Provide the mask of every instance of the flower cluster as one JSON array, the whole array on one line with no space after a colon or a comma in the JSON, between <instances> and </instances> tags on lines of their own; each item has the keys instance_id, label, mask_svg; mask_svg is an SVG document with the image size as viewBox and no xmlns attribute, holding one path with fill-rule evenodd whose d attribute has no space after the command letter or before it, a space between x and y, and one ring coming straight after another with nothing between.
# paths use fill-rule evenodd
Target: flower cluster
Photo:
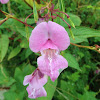
<instances>
[{"instance_id":1,"label":"flower cluster","mask_svg":"<svg viewBox=\"0 0 100 100\"><path fill-rule=\"evenodd\" d=\"M60 55L60 51L67 49L70 44L70 40L68 35L65 29L60 25L54 22L50 21L46 22L42 22L36 26L33 30L31 35L29 39L29 46L32 51L38 53L36 52L40 52L41 54L41 55L37 60L38 67L33 74L29 75L25 77L24 82L23 84L26 85L29 83L29 86L27 88L28 93L30 98L35 98L47 95L45 89L43 87L45 83L46 85L47 80L47 76L50 76L51 80L54 81L57 79L60 73L59 74L59 70L63 70L68 67L68 63L66 59L62 56Z\"/></svg>"},{"instance_id":2,"label":"flower cluster","mask_svg":"<svg viewBox=\"0 0 100 100\"><path fill-rule=\"evenodd\" d=\"M0 1L2 4L6 4L9 0L0 0Z\"/></svg>"}]
</instances>

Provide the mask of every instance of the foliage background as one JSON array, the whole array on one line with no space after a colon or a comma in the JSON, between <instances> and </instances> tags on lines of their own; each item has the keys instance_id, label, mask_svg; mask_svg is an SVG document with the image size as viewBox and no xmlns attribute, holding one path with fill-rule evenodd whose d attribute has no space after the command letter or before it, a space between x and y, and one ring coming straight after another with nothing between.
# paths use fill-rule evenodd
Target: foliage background
<instances>
[{"instance_id":1,"label":"foliage background","mask_svg":"<svg viewBox=\"0 0 100 100\"><path fill-rule=\"evenodd\" d=\"M26 37L31 34L32 28L28 27L25 27L24 25L17 21L13 19L9 19L4 23L0 26L0 100L30 100L27 93L26 89L27 88L23 86L23 80L26 75L30 74L34 71L37 66L36 60L39 55L40 54L34 53L29 49L29 46ZM66 50L60 53L67 59L67 60L69 64L69 67L63 71L59 77L55 82L51 82L49 78L47 85L45 85L48 95L47 97L38 98L37 100L91 100L100 100L100 73L96 73L95 71L100 69L100 57L98 52L94 51L84 48L79 48L75 46L71 45L70 46L67 50ZM77 29L73 28L72 29L72 30L75 36L75 40L74 40L70 37L72 44L73 43L77 43L81 45L92 46L96 44L100 45L100 1L98 0L53 0L53 2L55 6L55 8L59 8L62 11L64 11L69 14L71 19L74 23ZM0 4L0 10L10 13L14 16L23 21L25 21L25 19L31 12L32 14L32 9L23 2L25 1L19 0L9 0L11 1L7 4ZM68 28L66 24L58 17L54 20L54 21L65 27L65 28L70 36L70 33ZM27 23L33 26L36 26L34 19L34 18L33 14L27 21ZM6 17L0 12L0 20L1 20ZM64 15L60 14L65 19L68 23L68 20ZM1 97L3 93L4 97Z\"/></svg>"}]
</instances>

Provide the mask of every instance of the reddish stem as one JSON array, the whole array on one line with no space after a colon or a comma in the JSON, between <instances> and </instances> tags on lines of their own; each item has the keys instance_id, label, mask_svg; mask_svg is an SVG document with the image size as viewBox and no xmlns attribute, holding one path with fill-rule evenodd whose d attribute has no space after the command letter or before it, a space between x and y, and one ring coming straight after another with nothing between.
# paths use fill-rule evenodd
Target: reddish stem
<instances>
[{"instance_id":1,"label":"reddish stem","mask_svg":"<svg viewBox=\"0 0 100 100\"><path fill-rule=\"evenodd\" d=\"M47 2L43 0L42 0L45 4Z\"/></svg>"},{"instance_id":2,"label":"reddish stem","mask_svg":"<svg viewBox=\"0 0 100 100\"><path fill-rule=\"evenodd\" d=\"M10 17L14 19L15 19L23 24L28 26L32 28L34 28L34 27L18 19L14 17Z\"/></svg>"},{"instance_id":3,"label":"reddish stem","mask_svg":"<svg viewBox=\"0 0 100 100\"><path fill-rule=\"evenodd\" d=\"M62 17L55 13L53 14L55 14L59 17L68 25L69 29L71 29L71 27Z\"/></svg>"},{"instance_id":4,"label":"reddish stem","mask_svg":"<svg viewBox=\"0 0 100 100\"><path fill-rule=\"evenodd\" d=\"M7 90L11 88L9 87L0 87L0 90L7 89Z\"/></svg>"},{"instance_id":5,"label":"reddish stem","mask_svg":"<svg viewBox=\"0 0 100 100\"><path fill-rule=\"evenodd\" d=\"M4 22L8 20L8 18L6 18L0 21L0 25L2 25Z\"/></svg>"},{"instance_id":6,"label":"reddish stem","mask_svg":"<svg viewBox=\"0 0 100 100\"><path fill-rule=\"evenodd\" d=\"M34 14L32 13L26 17L25 22L26 23L27 23L27 19L32 15Z\"/></svg>"},{"instance_id":7,"label":"reddish stem","mask_svg":"<svg viewBox=\"0 0 100 100\"><path fill-rule=\"evenodd\" d=\"M1 9L0 12L1 12L5 15L6 15Z\"/></svg>"},{"instance_id":8,"label":"reddish stem","mask_svg":"<svg viewBox=\"0 0 100 100\"><path fill-rule=\"evenodd\" d=\"M51 11L51 15L52 17L52 13ZM53 17L52 20L53 22Z\"/></svg>"},{"instance_id":9,"label":"reddish stem","mask_svg":"<svg viewBox=\"0 0 100 100\"><path fill-rule=\"evenodd\" d=\"M9 37L9 40L14 40L16 38L13 38ZM21 39L16 40L19 42L21 42Z\"/></svg>"},{"instance_id":10,"label":"reddish stem","mask_svg":"<svg viewBox=\"0 0 100 100\"><path fill-rule=\"evenodd\" d=\"M25 3L32 9L33 9L28 3L24 0Z\"/></svg>"},{"instance_id":11,"label":"reddish stem","mask_svg":"<svg viewBox=\"0 0 100 100\"><path fill-rule=\"evenodd\" d=\"M37 0L37 3L40 4L40 0Z\"/></svg>"},{"instance_id":12,"label":"reddish stem","mask_svg":"<svg viewBox=\"0 0 100 100\"><path fill-rule=\"evenodd\" d=\"M26 23L12 16L13 15L8 14L10 19L11 18L12 18L20 22L25 25L30 26L28 27L35 28L33 26L29 25ZM1 11L4 15L8 15L7 14L0 10L0 13ZM4 21L5 23L5 20Z\"/></svg>"},{"instance_id":13,"label":"reddish stem","mask_svg":"<svg viewBox=\"0 0 100 100\"><path fill-rule=\"evenodd\" d=\"M69 15L63 12L58 10L57 12L59 12L64 14L68 17L66 18L69 18Z\"/></svg>"}]
</instances>

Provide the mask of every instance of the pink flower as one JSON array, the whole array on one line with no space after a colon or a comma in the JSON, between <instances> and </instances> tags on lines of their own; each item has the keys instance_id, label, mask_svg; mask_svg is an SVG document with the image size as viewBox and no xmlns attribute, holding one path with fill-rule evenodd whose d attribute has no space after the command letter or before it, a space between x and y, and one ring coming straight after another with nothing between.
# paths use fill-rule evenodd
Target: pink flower
<instances>
[{"instance_id":1,"label":"pink flower","mask_svg":"<svg viewBox=\"0 0 100 100\"><path fill-rule=\"evenodd\" d=\"M100 69L96 69L98 70L95 70L95 74L99 74L100 73Z\"/></svg>"},{"instance_id":2,"label":"pink flower","mask_svg":"<svg viewBox=\"0 0 100 100\"><path fill-rule=\"evenodd\" d=\"M29 42L30 49L34 52L38 52L40 51L42 55L42 56L39 57L37 61L39 68L42 73L47 75L50 76L51 80L54 81L59 75L59 70L62 69L62 70L68 67L68 64L66 60L63 56L59 55L60 51L63 50L67 49L70 44L70 40L68 35L65 29L60 25L54 22L50 21L47 23L48 22L43 22L37 25L32 32L32 33L30 37Z\"/></svg>"},{"instance_id":3,"label":"pink flower","mask_svg":"<svg viewBox=\"0 0 100 100\"><path fill-rule=\"evenodd\" d=\"M6 4L9 0L0 0L0 1L2 4Z\"/></svg>"},{"instance_id":4,"label":"pink flower","mask_svg":"<svg viewBox=\"0 0 100 100\"><path fill-rule=\"evenodd\" d=\"M23 85L25 85L29 84L29 85L26 90L27 90L28 94L29 99L30 98L35 98L33 99L43 96L47 96L47 94L43 86L47 83L47 76L45 76L45 75L41 73L39 69L36 69L33 74L25 76L23 83Z\"/></svg>"}]
</instances>

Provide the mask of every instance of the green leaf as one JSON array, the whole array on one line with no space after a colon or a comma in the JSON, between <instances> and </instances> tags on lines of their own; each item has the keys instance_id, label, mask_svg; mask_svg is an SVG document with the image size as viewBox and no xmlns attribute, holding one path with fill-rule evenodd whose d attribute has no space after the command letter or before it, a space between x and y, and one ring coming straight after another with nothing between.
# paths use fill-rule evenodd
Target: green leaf
<instances>
[{"instance_id":1,"label":"green leaf","mask_svg":"<svg viewBox=\"0 0 100 100\"><path fill-rule=\"evenodd\" d=\"M83 37L77 38L79 37L74 36L75 40L72 39L72 37L70 37L70 42L75 43L87 42L89 41L85 38L81 38Z\"/></svg>"},{"instance_id":2,"label":"green leaf","mask_svg":"<svg viewBox=\"0 0 100 100\"><path fill-rule=\"evenodd\" d=\"M58 0L57 6L57 10L58 8L62 11L65 12L65 5L63 0ZM65 18L65 15L61 13L57 13L60 14L61 17Z\"/></svg>"},{"instance_id":3,"label":"green leaf","mask_svg":"<svg viewBox=\"0 0 100 100\"><path fill-rule=\"evenodd\" d=\"M60 94L57 96L59 99L60 100L69 100L68 97L63 94L63 93L56 89L56 91ZM63 97L63 98L62 99L62 97Z\"/></svg>"},{"instance_id":4,"label":"green leaf","mask_svg":"<svg viewBox=\"0 0 100 100\"><path fill-rule=\"evenodd\" d=\"M40 7L45 7L47 5L45 4L39 4L34 0L35 1L36 9L39 10L42 8ZM32 8L33 8L33 0L23 0Z\"/></svg>"},{"instance_id":5,"label":"green leaf","mask_svg":"<svg viewBox=\"0 0 100 100\"><path fill-rule=\"evenodd\" d=\"M20 46L18 46L12 50L8 57L8 61L9 60L17 55L21 50Z\"/></svg>"},{"instance_id":6,"label":"green leaf","mask_svg":"<svg viewBox=\"0 0 100 100\"><path fill-rule=\"evenodd\" d=\"M100 31L100 30L96 30L91 28L85 27L77 27L76 30L73 29L75 33L76 36L80 38L80 37L84 38L95 37L100 37L100 33L99 35Z\"/></svg>"},{"instance_id":7,"label":"green leaf","mask_svg":"<svg viewBox=\"0 0 100 100\"><path fill-rule=\"evenodd\" d=\"M38 15L35 3L35 0L33 2L33 9L34 19L36 23L38 20Z\"/></svg>"},{"instance_id":8,"label":"green leaf","mask_svg":"<svg viewBox=\"0 0 100 100\"><path fill-rule=\"evenodd\" d=\"M73 26L75 25L76 26L80 26L81 22L82 22L79 16L75 15L71 13L67 13L70 17L71 21L75 24L71 26L75 27ZM69 24L70 20L69 22L67 18L66 20Z\"/></svg>"},{"instance_id":9,"label":"green leaf","mask_svg":"<svg viewBox=\"0 0 100 100\"><path fill-rule=\"evenodd\" d=\"M63 80L59 81L61 82L61 84L60 88L63 90L70 90L68 89L73 90L74 88L74 83L72 86L72 83L68 81L68 82Z\"/></svg>"},{"instance_id":10,"label":"green leaf","mask_svg":"<svg viewBox=\"0 0 100 100\"><path fill-rule=\"evenodd\" d=\"M13 19L9 19L6 21L1 25L0 24L0 29L3 28L7 28L11 27L11 25L15 24L13 23ZM1 17L0 20L3 20Z\"/></svg>"},{"instance_id":11,"label":"green leaf","mask_svg":"<svg viewBox=\"0 0 100 100\"><path fill-rule=\"evenodd\" d=\"M56 88L55 88L57 84L57 80L54 81L56 82L52 82L50 78L48 78L48 82L47 83L44 87L47 93L47 96L45 97L41 97L36 100L52 100L54 93Z\"/></svg>"},{"instance_id":12,"label":"green leaf","mask_svg":"<svg viewBox=\"0 0 100 100\"><path fill-rule=\"evenodd\" d=\"M16 83L16 86L17 90L16 88L18 95L21 95L19 96L23 98L23 96L25 96L25 94L24 92L26 92L25 86L23 86L23 82L25 75L24 75L22 70L21 69L17 67L15 70L14 77L16 81L15 85ZM23 100L22 98L21 100ZM23 95L23 94L24 94L24 95Z\"/></svg>"},{"instance_id":13,"label":"green leaf","mask_svg":"<svg viewBox=\"0 0 100 100\"><path fill-rule=\"evenodd\" d=\"M65 5L63 0L61 0L62 11L65 12ZM63 18L65 18L65 15L63 13Z\"/></svg>"},{"instance_id":14,"label":"green leaf","mask_svg":"<svg viewBox=\"0 0 100 100\"><path fill-rule=\"evenodd\" d=\"M69 81L60 80L60 87L62 91L63 95L67 96L68 99L66 100L78 100L76 98L77 96L75 94L75 84ZM59 96L60 98L62 97L60 96ZM60 99L59 98L59 100L60 100ZM64 100L65 100L65 99L64 98Z\"/></svg>"},{"instance_id":15,"label":"green leaf","mask_svg":"<svg viewBox=\"0 0 100 100\"><path fill-rule=\"evenodd\" d=\"M21 91L20 93L12 92L13 91L9 91L4 93L5 100L23 100L24 92Z\"/></svg>"},{"instance_id":16,"label":"green leaf","mask_svg":"<svg viewBox=\"0 0 100 100\"><path fill-rule=\"evenodd\" d=\"M32 73L33 73L36 68L36 67L33 66L29 64L28 65L24 65L23 67L23 71L22 69L24 75L28 75Z\"/></svg>"},{"instance_id":17,"label":"green leaf","mask_svg":"<svg viewBox=\"0 0 100 100\"><path fill-rule=\"evenodd\" d=\"M4 84L7 83L9 79L8 74L6 70L2 65L1 63L0 66L0 84Z\"/></svg>"},{"instance_id":18,"label":"green leaf","mask_svg":"<svg viewBox=\"0 0 100 100\"><path fill-rule=\"evenodd\" d=\"M2 84L6 86L8 86L12 85L15 81L12 77L9 77L9 75L5 67L2 66L2 64L0 64L0 84Z\"/></svg>"},{"instance_id":19,"label":"green leaf","mask_svg":"<svg viewBox=\"0 0 100 100\"><path fill-rule=\"evenodd\" d=\"M26 3L33 8L33 0L25 0Z\"/></svg>"},{"instance_id":20,"label":"green leaf","mask_svg":"<svg viewBox=\"0 0 100 100\"><path fill-rule=\"evenodd\" d=\"M78 96L80 100L98 100L95 98L96 94L95 92L84 91L86 92L82 95L80 95Z\"/></svg>"},{"instance_id":21,"label":"green leaf","mask_svg":"<svg viewBox=\"0 0 100 100\"><path fill-rule=\"evenodd\" d=\"M22 3L22 0L11 0L17 3L16 4L18 3L19 6L19 4L22 5L17 7L20 8L20 11L23 7L24 9L25 10L30 9L31 10L29 6L25 4L27 3L24 3L24 0L23 1ZM28 0L30 1L32 0Z\"/></svg>"},{"instance_id":22,"label":"green leaf","mask_svg":"<svg viewBox=\"0 0 100 100\"><path fill-rule=\"evenodd\" d=\"M5 94L4 92L5 100L20 100L20 99L16 93L14 92L6 92ZM12 94L13 94L13 95L12 96Z\"/></svg>"},{"instance_id":23,"label":"green leaf","mask_svg":"<svg viewBox=\"0 0 100 100\"><path fill-rule=\"evenodd\" d=\"M34 24L35 23L34 18L28 18L27 20L27 24ZM25 22L26 17L25 19L24 17L21 21Z\"/></svg>"},{"instance_id":24,"label":"green leaf","mask_svg":"<svg viewBox=\"0 0 100 100\"><path fill-rule=\"evenodd\" d=\"M100 31L100 30L96 30L91 28L85 27L76 27L76 29L72 28L73 33L76 33L74 35L79 38L83 38L96 37L100 37L100 33L99 35Z\"/></svg>"},{"instance_id":25,"label":"green leaf","mask_svg":"<svg viewBox=\"0 0 100 100\"><path fill-rule=\"evenodd\" d=\"M25 27L21 26L21 28L18 26L16 26L16 31L18 31L23 37L27 38L27 33L25 29ZM29 35L28 33L29 37L32 31L32 28L28 27L28 29Z\"/></svg>"},{"instance_id":26,"label":"green leaf","mask_svg":"<svg viewBox=\"0 0 100 100\"><path fill-rule=\"evenodd\" d=\"M20 45L21 48L28 48L29 47L29 43L27 39L24 38L21 42Z\"/></svg>"},{"instance_id":27,"label":"green leaf","mask_svg":"<svg viewBox=\"0 0 100 100\"><path fill-rule=\"evenodd\" d=\"M84 27L80 26L82 27L76 27L76 29L74 28L71 29L74 34L75 40L74 40L71 38L70 39L72 43L80 43L88 40L87 39L87 38L94 37L100 37L100 33L99 35L100 31L99 30L91 29L93 28ZM66 28L67 31L70 37L72 36L70 36L70 32L68 28Z\"/></svg>"},{"instance_id":28,"label":"green leaf","mask_svg":"<svg viewBox=\"0 0 100 100\"><path fill-rule=\"evenodd\" d=\"M10 77L9 78L9 79L7 83L6 82L6 86L9 86L16 82L14 78Z\"/></svg>"},{"instance_id":29,"label":"green leaf","mask_svg":"<svg viewBox=\"0 0 100 100\"><path fill-rule=\"evenodd\" d=\"M33 52L29 49L31 48L27 48L25 55L25 59L26 58L32 54Z\"/></svg>"},{"instance_id":30,"label":"green leaf","mask_svg":"<svg viewBox=\"0 0 100 100\"><path fill-rule=\"evenodd\" d=\"M58 0L58 8L61 10L62 9L61 0Z\"/></svg>"},{"instance_id":31,"label":"green leaf","mask_svg":"<svg viewBox=\"0 0 100 100\"><path fill-rule=\"evenodd\" d=\"M80 77L79 72L76 72L67 77L69 79L73 81L74 82L76 82Z\"/></svg>"},{"instance_id":32,"label":"green leaf","mask_svg":"<svg viewBox=\"0 0 100 100\"><path fill-rule=\"evenodd\" d=\"M16 26L17 31L23 36L26 37L26 32L24 27L20 28Z\"/></svg>"},{"instance_id":33,"label":"green leaf","mask_svg":"<svg viewBox=\"0 0 100 100\"><path fill-rule=\"evenodd\" d=\"M68 17L67 19L67 16L64 18L66 22L70 24L70 22L73 27L78 26L80 26L81 22L80 16L79 18L78 16L71 13L66 13L70 16L70 20ZM67 25L63 20L58 17L57 19L59 20L60 19L60 23L59 24L66 28L69 27ZM57 21L57 23L58 23L58 22Z\"/></svg>"},{"instance_id":34,"label":"green leaf","mask_svg":"<svg viewBox=\"0 0 100 100\"><path fill-rule=\"evenodd\" d=\"M23 85L24 75L20 68L17 67L15 70L14 79L15 77L16 81L21 83L21 85L22 83Z\"/></svg>"},{"instance_id":35,"label":"green leaf","mask_svg":"<svg viewBox=\"0 0 100 100\"><path fill-rule=\"evenodd\" d=\"M1 63L4 58L7 52L9 43L9 40L7 35L1 35L0 44L0 61Z\"/></svg>"},{"instance_id":36,"label":"green leaf","mask_svg":"<svg viewBox=\"0 0 100 100\"><path fill-rule=\"evenodd\" d=\"M68 66L69 66L78 70L80 70L79 65L74 56L69 53L64 53L64 56L65 58L68 62Z\"/></svg>"}]
</instances>

